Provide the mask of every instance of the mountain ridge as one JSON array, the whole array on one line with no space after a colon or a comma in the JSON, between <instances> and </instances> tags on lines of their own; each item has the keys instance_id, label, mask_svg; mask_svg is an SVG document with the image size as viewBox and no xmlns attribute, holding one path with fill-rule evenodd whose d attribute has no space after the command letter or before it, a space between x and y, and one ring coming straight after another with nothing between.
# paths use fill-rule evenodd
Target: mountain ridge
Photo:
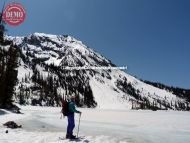
<instances>
[{"instance_id":1,"label":"mountain ridge","mask_svg":"<svg viewBox=\"0 0 190 143\"><path fill-rule=\"evenodd\" d=\"M60 106L61 98L65 98L69 95L74 94L77 96L77 106L88 107L110 108L135 109L156 109L189 110L189 101L185 98L174 94L169 91L157 88L138 79L120 70L104 70L106 69L98 70L91 69L85 70L79 70L65 71L63 67L81 67L85 66L89 67L93 66L100 67L104 66L107 67L115 67L115 65L108 59L85 45L80 41L68 35L56 35L40 33L34 33L24 37L8 37L8 39L13 41L14 44L18 46L20 50L20 54L18 62L18 78L14 100L23 104L27 104L47 106Z\"/></svg>"}]
</instances>

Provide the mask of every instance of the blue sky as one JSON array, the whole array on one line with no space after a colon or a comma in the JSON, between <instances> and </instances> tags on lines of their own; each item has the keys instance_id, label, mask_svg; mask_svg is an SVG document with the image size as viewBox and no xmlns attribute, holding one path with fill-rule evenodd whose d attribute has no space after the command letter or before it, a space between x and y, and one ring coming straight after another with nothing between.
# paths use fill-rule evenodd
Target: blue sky
<instances>
[{"instance_id":1,"label":"blue sky","mask_svg":"<svg viewBox=\"0 0 190 143\"><path fill-rule=\"evenodd\" d=\"M7 26L9 36L10 35L27 35L34 32L39 32L55 34L66 34L71 35L80 40L90 47L94 49L109 59L114 63L119 66L127 65L129 73L143 79L161 82L169 85L178 86L186 88L190 88L190 5L190 0L39 0L15 0L13 1L23 3L27 12L27 19L22 25L15 27ZM0 1L0 5L2 5L4 1ZM7 4L12 1L7 0Z\"/></svg>"}]
</instances>

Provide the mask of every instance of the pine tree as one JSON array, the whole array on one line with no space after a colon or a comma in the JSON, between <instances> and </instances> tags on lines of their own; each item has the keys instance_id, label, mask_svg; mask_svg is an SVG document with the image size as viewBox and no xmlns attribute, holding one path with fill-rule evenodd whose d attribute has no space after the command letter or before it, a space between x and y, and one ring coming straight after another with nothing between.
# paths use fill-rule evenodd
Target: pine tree
<instances>
[{"instance_id":1,"label":"pine tree","mask_svg":"<svg viewBox=\"0 0 190 143\"><path fill-rule=\"evenodd\" d=\"M3 13L4 7L3 5L2 11L0 13L0 42L4 42L4 34L6 30L5 27L5 22L3 20Z\"/></svg>"},{"instance_id":2,"label":"pine tree","mask_svg":"<svg viewBox=\"0 0 190 143\"><path fill-rule=\"evenodd\" d=\"M3 70L0 74L0 94L1 92L0 101L0 107L3 108L10 108L12 105L12 97L14 93L14 86L16 85L17 77L17 69L16 71L17 65L17 57L18 57L17 53L18 53L16 49L13 45L10 45L10 47L8 51L7 52L5 51L4 53L7 53L0 59L6 61L4 62L1 61L2 65L1 64Z\"/></svg>"}]
</instances>

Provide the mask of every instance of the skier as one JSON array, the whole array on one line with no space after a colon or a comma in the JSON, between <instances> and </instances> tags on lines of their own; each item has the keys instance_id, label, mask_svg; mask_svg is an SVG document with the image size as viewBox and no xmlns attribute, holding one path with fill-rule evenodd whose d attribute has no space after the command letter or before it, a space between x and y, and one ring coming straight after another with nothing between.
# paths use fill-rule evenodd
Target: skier
<instances>
[{"instance_id":1,"label":"skier","mask_svg":"<svg viewBox=\"0 0 190 143\"><path fill-rule=\"evenodd\" d=\"M67 131L66 138L69 139L76 139L76 136L73 135L73 130L75 127L75 123L74 114L77 113L81 115L83 113L81 112L77 110L76 111L75 98L77 98L73 95L72 95L68 104L68 110L69 110L67 118L68 118L68 122Z\"/></svg>"}]
</instances>

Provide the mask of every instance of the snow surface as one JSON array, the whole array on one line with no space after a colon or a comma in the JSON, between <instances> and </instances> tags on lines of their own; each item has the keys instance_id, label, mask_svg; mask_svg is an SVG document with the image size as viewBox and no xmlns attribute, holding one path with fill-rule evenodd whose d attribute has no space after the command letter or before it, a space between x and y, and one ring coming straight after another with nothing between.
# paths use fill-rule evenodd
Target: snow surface
<instances>
[{"instance_id":1,"label":"snow surface","mask_svg":"<svg viewBox=\"0 0 190 143\"><path fill-rule=\"evenodd\" d=\"M189 112L163 111L144 111L122 110L114 110L92 109L78 109L82 111L81 123L79 136L84 138L75 142L84 143L186 143L190 142L190 117ZM46 107L40 107L24 106L26 107L21 107L24 114L14 114L7 111L3 110L6 114L1 114L2 110L0 108L0 143L64 143L71 142L68 140L60 140L59 138L65 136L65 132L67 124L67 119L65 118L60 119L60 108ZM8 129L9 133L7 135L5 132L7 129L1 125L9 120L14 120L18 124L24 127L20 129ZM74 132L76 135L77 130L79 116L77 114L75 117L76 123L76 127Z\"/></svg>"},{"instance_id":2,"label":"snow surface","mask_svg":"<svg viewBox=\"0 0 190 143\"><path fill-rule=\"evenodd\" d=\"M92 89L95 100L98 104L98 108L105 109L131 109L131 107L130 103L126 102L126 100L125 99L121 99L121 97L123 94L124 93L119 93L113 90L113 86L108 84L110 82L106 82L107 84L102 83L98 81L94 78L93 77L90 81L90 85Z\"/></svg>"}]
</instances>

